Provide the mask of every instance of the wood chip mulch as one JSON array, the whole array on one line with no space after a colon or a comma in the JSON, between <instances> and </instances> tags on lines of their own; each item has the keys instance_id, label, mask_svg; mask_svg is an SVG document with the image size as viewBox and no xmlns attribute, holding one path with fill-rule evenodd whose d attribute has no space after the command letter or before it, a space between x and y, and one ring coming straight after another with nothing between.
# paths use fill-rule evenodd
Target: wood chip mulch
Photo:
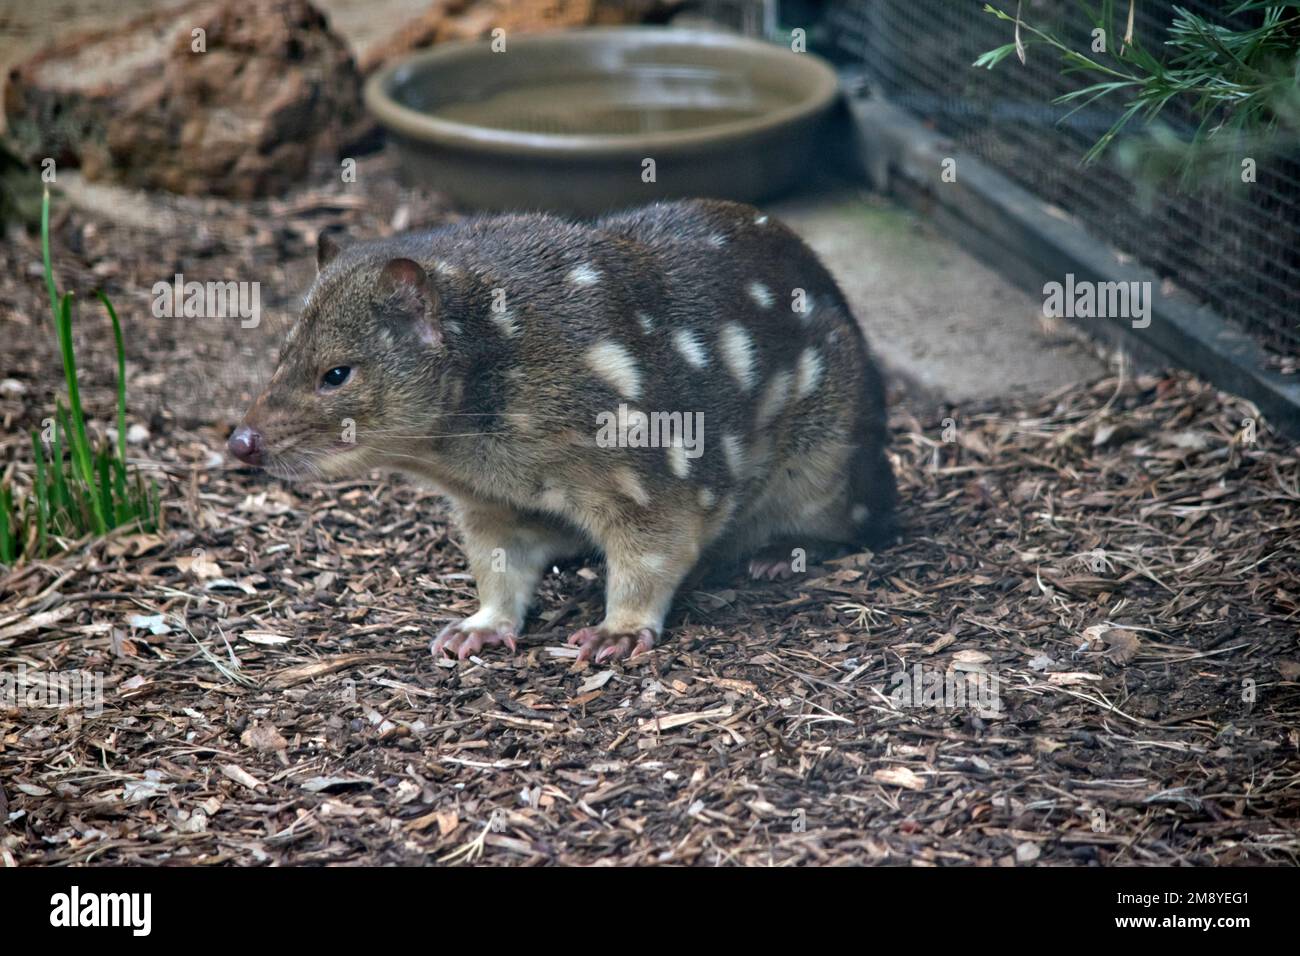
<instances>
[{"instance_id":1,"label":"wood chip mulch","mask_svg":"<svg viewBox=\"0 0 1300 956\"><path fill-rule=\"evenodd\" d=\"M578 665L563 638L601 615L600 569L572 564L549 575L517 657L491 653L461 664L432 660L426 646L442 622L472 610L475 594L438 499L396 478L291 487L228 467L215 452L250 386L203 369L234 336L184 334L146 317L130 330L133 410L151 434L134 451L168 487L167 526L159 535L118 534L0 574L0 669L38 683L57 671L102 674L103 710L0 705L0 864L419 864L1295 864L1300 858L1300 456L1256 419L1250 407L1185 375L1121 374L1034 401L923 411L903 402L892 419L906 533L897 546L813 567L789 583L731 585L682 595L665 641L649 655L622 666ZM13 350L0 375L21 385L0 390L4 463L25 468L26 430L40 423L60 383L29 240L0 253L0 297ZM231 210L225 238L209 234L211 278L258 276L284 290L283 264L304 259L326 207L302 201L267 229ZM59 220L69 284L108 271L124 299L158 281L158 238L72 211ZM87 308L79 331L88 403L111 410L112 353L93 346L103 327ZM165 391L182 372L191 394L210 380L228 391L178 410ZM909 693L913 676L969 692L961 705ZM411 218L406 214L345 208L342 215L382 230ZM192 272L200 237L189 230L164 248ZM276 335L250 347L261 361Z\"/></svg>"}]
</instances>

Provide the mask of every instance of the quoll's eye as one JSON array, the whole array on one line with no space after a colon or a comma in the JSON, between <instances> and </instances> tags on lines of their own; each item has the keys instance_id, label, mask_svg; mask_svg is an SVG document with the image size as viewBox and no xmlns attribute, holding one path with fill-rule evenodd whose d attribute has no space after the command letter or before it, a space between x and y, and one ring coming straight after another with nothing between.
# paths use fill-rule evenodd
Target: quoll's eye
<instances>
[{"instance_id":1,"label":"quoll's eye","mask_svg":"<svg viewBox=\"0 0 1300 956\"><path fill-rule=\"evenodd\" d=\"M322 377L321 383L323 387L332 388L337 388L347 382L351 375L352 371L351 367L347 366L338 366L328 370Z\"/></svg>"}]
</instances>

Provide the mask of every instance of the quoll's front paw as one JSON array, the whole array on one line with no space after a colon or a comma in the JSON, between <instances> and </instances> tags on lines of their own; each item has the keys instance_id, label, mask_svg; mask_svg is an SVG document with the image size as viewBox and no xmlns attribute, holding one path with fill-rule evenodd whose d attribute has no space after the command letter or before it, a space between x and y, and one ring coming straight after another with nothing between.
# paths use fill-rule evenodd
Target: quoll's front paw
<instances>
[{"instance_id":1,"label":"quoll's front paw","mask_svg":"<svg viewBox=\"0 0 1300 956\"><path fill-rule=\"evenodd\" d=\"M650 650L654 645L658 635L654 629L648 627L632 630L617 630L602 625L579 629L569 639L568 644L580 646L578 660L591 659L598 663L606 661L635 657Z\"/></svg>"},{"instance_id":2,"label":"quoll's front paw","mask_svg":"<svg viewBox=\"0 0 1300 956\"><path fill-rule=\"evenodd\" d=\"M517 627L511 622L482 616L481 612L463 620L448 624L431 643L431 652L436 657L448 654L463 660L470 655L477 653L487 646L496 645L506 645L512 653L516 651Z\"/></svg>"}]
</instances>

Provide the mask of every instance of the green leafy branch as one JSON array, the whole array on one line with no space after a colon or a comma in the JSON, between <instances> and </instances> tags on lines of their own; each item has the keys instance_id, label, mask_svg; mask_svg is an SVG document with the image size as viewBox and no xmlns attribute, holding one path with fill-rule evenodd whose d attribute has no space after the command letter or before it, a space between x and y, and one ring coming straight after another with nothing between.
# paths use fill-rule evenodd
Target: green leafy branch
<instances>
[{"instance_id":1,"label":"green leafy branch","mask_svg":"<svg viewBox=\"0 0 1300 956\"><path fill-rule=\"evenodd\" d=\"M1060 55L1063 74L1084 74L1095 81L1056 98L1053 103L1073 105L1067 116L1107 98L1121 101L1118 118L1087 152L1083 162L1094 162L1136 117L1149 125L1172 103L1182 102L1200 122L1191 139L1194 149L1217 137L1230 140L1268 138L1300 132L1300 0L1247 0L1224 4L1229 17L1259 12L1259 24L1248 27L1225 26L1175 5L1161 57L1146 49L1133 34L1135 0L1129 0L1126 31L1117 50L1108 40L1102 52L1076 50L1052 32L1024 22L1019 4L1014 15L986 2L984 11L1015 26L1014 41L983 53L972 65L992 70L1014 52L1023 62L1031 45L1043 44ZM1104 0L1098 8L1079 2L1091 25L1107 38L1115 37L1115 0Z\"/></svg>"}]
</instances>

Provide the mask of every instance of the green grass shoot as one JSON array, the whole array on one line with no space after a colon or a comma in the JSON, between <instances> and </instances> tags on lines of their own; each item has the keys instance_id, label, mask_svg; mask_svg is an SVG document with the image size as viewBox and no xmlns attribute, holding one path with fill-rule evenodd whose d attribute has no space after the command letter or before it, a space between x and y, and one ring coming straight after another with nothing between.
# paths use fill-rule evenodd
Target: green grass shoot
<instances>
[{"instance_id":1,"label":"green grass shoot","mask_svg":"<svg viewBox=\"0 0 1300 956\"><path fill-rule=\"evenodd\" d=\"M31 433L34 466L29 488L14 487L15 469L11 467L0 481L0 565L11 566L24 558L38 558L66 549L89 536L100 536L113 529L131 525L145 532L161 527L161 494L155 482L146 480L126 460L126 380L124 338L117 313L103 292L96 293L112 322L117 362L116 444L104 441L93 447L88 437L79 388L72 333L72 292L59 294L52 265L49 236L50 199L46 190L41 210L41 243L45 278L67 390L67 406L57 399L54 415Z\"/></svg>"}]
</instances>

